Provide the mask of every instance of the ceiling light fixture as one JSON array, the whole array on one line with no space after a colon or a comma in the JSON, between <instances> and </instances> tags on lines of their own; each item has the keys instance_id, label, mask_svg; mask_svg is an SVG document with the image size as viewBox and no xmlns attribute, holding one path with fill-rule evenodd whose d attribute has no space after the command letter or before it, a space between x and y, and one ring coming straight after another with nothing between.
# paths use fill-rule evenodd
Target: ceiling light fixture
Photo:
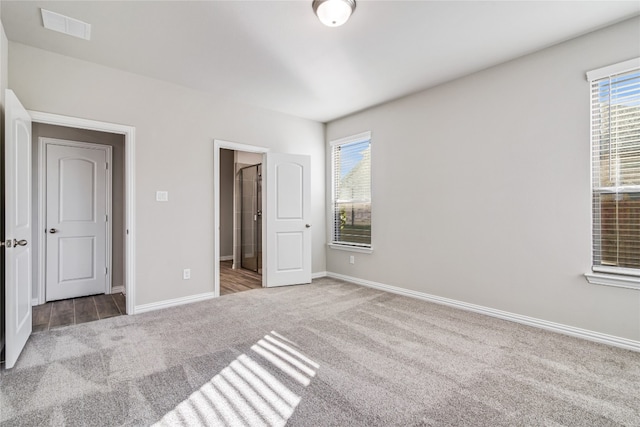
<instances>
[{"instance_id":1,"label":"ceiling light fixture","mask_svg":"<svg viewBox=\"0 0 640 427\"><path fill-rule=\"evenodd\" d=\"M343 25L349 18L355 9L356 5L356 0L313 0L312 5L314 12L325 26L335 27Z\"/></svg>"}]
</instances>

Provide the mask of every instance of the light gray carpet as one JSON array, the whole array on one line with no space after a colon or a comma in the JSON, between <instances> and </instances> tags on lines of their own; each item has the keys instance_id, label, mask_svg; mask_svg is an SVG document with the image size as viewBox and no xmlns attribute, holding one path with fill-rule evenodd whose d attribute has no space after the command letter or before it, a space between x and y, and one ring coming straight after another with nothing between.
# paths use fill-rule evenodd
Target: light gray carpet
<instances>
[{"instance_id":1,"label":"light gray carpet","mask_svg":"<svg viewBox=\"0 0 640 427\"><path fill-rule=\"evenodd\" d=\"M640 353L610 347L456 309L377 291L330 279L320 279L311 285L248 291L204 302L133 316L125 316L33 334L14 369L0 371L0 421L2 426L80 426L229 424L319 426L640 426Z\"/></svg>"}]
</instances>

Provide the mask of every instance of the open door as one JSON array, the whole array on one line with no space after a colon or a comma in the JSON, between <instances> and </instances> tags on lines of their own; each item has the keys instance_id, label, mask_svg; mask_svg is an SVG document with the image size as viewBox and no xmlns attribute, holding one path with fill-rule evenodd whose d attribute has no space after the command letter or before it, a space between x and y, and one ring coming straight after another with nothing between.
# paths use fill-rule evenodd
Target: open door
<instances>
[{"instance_id":1,"label":"open door","mask_svg":"<svg viewBox=\"0 0 640 427\"><path fill-rule=\"evenodd\" d=\"M12 90L7 90L5 100L5 238L3 243L5 260L5 318L6 322L5 343L5 369L13 368L32 331L32 311L31 306L32 284L32 251L30 242L32 238L31 215L31 118Z\"/></svg>"},{"instance_id":2,"label":"open door","mask_svg":"<svg viewBox=\"0 0 640 427\"><path fill-rule=\"evenodd\" d=\"M263 256L267 287L311 283L311 270L310 175L310 156L275 153L266 153L266 158L263 183L266 182L266 252Z\"/></svg>"}]
</instances>

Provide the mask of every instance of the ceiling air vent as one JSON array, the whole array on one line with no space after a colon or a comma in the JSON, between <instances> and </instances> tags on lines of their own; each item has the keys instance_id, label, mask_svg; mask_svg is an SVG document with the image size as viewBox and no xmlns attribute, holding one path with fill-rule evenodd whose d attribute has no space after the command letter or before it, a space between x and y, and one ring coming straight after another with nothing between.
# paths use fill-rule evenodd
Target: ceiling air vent
<instances>
[{"instance_id":1,"label":"ceiling air vent","mask_svg":"<svg viewBox=\"0 0 640 427\"><path fill-rule=\"evenodd\" d=\"M72 18L53 12L43 9L41 9L44 27L48 29L66 34L75 37L87 40L90 40L91 30L91 25L79 20Z\"/></svg>"}]
</instances>

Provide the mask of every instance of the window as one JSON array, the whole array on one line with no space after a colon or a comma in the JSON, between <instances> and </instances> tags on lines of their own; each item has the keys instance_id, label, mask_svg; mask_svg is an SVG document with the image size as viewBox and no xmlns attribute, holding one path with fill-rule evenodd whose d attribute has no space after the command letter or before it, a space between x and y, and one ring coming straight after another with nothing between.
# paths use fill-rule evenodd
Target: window
<instances>
[{"instance_id":1,"label":"window","mask_svg":"<svg viewBox=\"0 0 640 427\"><path fill-rule=\"evenodd\" d=\"M630 287L640 287L640 261L640 58L587 73L591 86L591 133L592 155L593 265L594 273L606 273L625 276L636 284Z\"/></svg>"},{"instance_id":2,"label":"window","mask_svg":"<svg viewBox=\"0 0 640 427\"><path fill-rule=\"evenodd\" d=\"M331 243L332 247L337 247L366 250L371 248L371 132L363 133L331 142L332 160L333 194L331 218L333 222Z\"/></svg>"}]
</instances>

